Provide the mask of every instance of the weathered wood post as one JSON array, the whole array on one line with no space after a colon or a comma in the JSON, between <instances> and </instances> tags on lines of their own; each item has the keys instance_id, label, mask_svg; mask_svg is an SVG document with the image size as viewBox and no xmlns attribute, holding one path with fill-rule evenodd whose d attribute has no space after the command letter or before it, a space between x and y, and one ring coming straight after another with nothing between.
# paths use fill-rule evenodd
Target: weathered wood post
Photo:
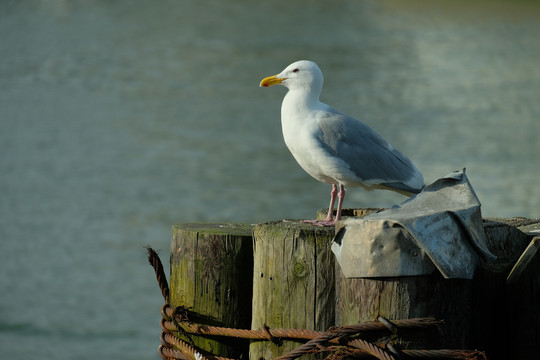
<instances>
[{"instance_id":1,"label":"weathered wood post","mask_svg":"<svg viewBox=\"0 0 540 360\"><path fill-rule=\"evenodd\" d=\"M280 221L256 225L254 232L254 260L252 329L262 329L265 325L271 328L293 328L315 330L326 330L334 324L334 257L331 251L331 241L334 235L334 228L313 226L296 221ZM295 348L300 344L291 342L278 345L268 342L252 342L250 349L250 359L273 359Z\"/></svg>"},{"instance_id":2,"label":"weathered wood post","mask_svg":"<svg viewBox=\"0 0 540 360\"><path fill-rule=\"evenodd\" d=\"M253 260L252 255L252 226L243 224L183 224L173 226L170 265L171 270L170 283L170 306L185 306L204 317L189 320L202 324L239 328L249 328L251 319L252 279ZM249 343L237 341L233 344L191 335L194 345L217 356L238 357L242 354L247 354Z\"/></svg>"},{"instance_id":3,"label":"weathered wood post","mask_svg":"<svg viewBox=\"0 0 540 360\"><path fill-rule=\"evenodd\" d=\"M444 279L440 273L435 272L431 275L378 278L345 278L336 264L336 325L341 326L367 321L373 321L380 315L391 320L427 317L432 317L445 321L442 325L444 333L422 338L400 342L402 348L468 348L472 329L471 311L472 291L472 281L463 279Z\"/></svg>"}]
</instances>

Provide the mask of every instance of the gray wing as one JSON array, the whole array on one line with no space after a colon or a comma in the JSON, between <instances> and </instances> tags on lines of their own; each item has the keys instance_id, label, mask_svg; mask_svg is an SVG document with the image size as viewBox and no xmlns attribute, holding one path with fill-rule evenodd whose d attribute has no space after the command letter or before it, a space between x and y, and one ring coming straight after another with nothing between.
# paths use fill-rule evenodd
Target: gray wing
<instances>
[{"instance_id":1,"label":"gray wing","mask_svg":"<svg viewBox=\"0 0 540 360\"><path fill-rule=\"evenodd\" d=\"M325 150L332 155L338 157L347 163L355 174L363 180L381 179L386 181L382 184L401 190L417 193L421 189L414 189L402 183L418 176L419 172L414 165L407 157L397 150L392 148L387 142L368 126L359 121L332 108L328 108L328 115L319 119L320 129L317 136Z\"/></svg>"}]
</instances>

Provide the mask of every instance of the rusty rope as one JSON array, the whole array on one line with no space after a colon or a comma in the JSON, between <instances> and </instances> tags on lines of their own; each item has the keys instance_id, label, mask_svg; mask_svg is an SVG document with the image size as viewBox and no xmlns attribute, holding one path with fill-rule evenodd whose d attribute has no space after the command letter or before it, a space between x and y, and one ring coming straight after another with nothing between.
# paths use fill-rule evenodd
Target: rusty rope
<instances>
[{"instance_id":1,"label":"rusty rope","mask_svg":"<svg viewBox=\"0 0 540 360\"><path fill-rule=\"evenodd\" d=\"M348 343L349 345L362 350L371 355L381 360L396 360L396 358L385 350L373 344L361 339L356 339Z\"/></svg>"},{"instance_id":2,"label":"rusty rope","mask_svg":"<svg viewBox=\"0 0 540 360\"><path fill-rule=\"evenodd\" d=\"M197 351L194 347L170 333L166 332L162 332L161 337L161 342L163 347L171 349L173 346L177 348L181 355L180 359L184 359L211 360L236 360L232 359L223 357L203 355L201 352ZM173 358L175 358L180 354L176 353L169 353L169 355L173 355Z\"/></svg>"},{"instance_id":3,"label":"rusty rope","mask_svg":"<svg viewBox=\"0 0 540 360\"><path fill-rule=\"evenodd\" d=\"M487 360L487 356L484 352L476 350L465 350L443 349L437 350L401 350L405 356L420 359L441 359L439 360L448 359L475 360Z\"/></svg>"},{"instance_id":4,"label":"rusty rope","mask_svg":"<svg viewBox=\"0 0 540 360\"><path fill-rule=\"evenodd\" d=\"M301 356L312 352L316 348L320 348L323 344L335 339L358 333L356 330L360 324L356 326L351 326L344 328L333 328L302 345L290 352L277 358L277 360L293 360ZM381 360L396 360L394 357L381 348L364 340L357 339L348 343L349 344L364 351L364 352Z\"/></svg>"},{"instance_id":5,"label":"rusty rope","mask_svg":"<svg viewBox=\"0 0 540 360\"><path fill-rule=\"evenodd\" d=\"M290 352L277 358L276 360L293 360L305 354L310 353L314 349L323 344L335 338L336 336L334 332L330 331L321 334L314 338Z\"/></svg>"},{"instance_id":6,"label":"rusty rope","mask_svg":"<svg viewBox=\"0 0 540 360\"><path fill-rule=\"evenodd\" d=\"M193 324L183 322L180 329L176 326L174 322L169 320L163 320L163 329L170 331L185 331L186 333L205 336L218 336L233 337L242 339L261 340L271 341L278 338L285 339L307 340L315 337L314 333L318 334L319 332L309 330L295 329L280 329L258 330L239 329Z\"/></svg>"},{"instance_id":7,"label":"rusty rope","mask_svg":"<svg viewBox=\"0 0 540 360\"><path fill-rule=\"evenodd\" d=\"M486 354L483 352L475 350L464 350L443 349L439 350L402 350L405 359L414 359L447 360L487 360ZM326 348L321 348L322 351L331 353L324 359L327 360L356 359L371 359L375 356L361 349L354 347L331 346Z\"/></svg>"},{"instance_id":8,"label":"rusty rope","mask_svg":"<svg viewBox=\"0 0 540 360\"><path fill-rule=\"evenodd\" d=\"M326 332L301 329L265 329L259 330L239 329L189 323L189 310L184 308L177 318L175 315L176 308L171 307L166 303L161 310L165 320L164 327L170 331L184 331L191 334L209 336L225 336L256 340L270 340L274 338L313 340L328 333ZM388 329L385 324L375 321L340 327L331 329L331 334L330 338L342 337L360 333L376 331L384 331ZM432 318L420 318L414 319L397 320L393 321L394 326L402 330L411 329L422 329L439 326L441 322Z\"/></svg>"},{"instance_id":9,"label":"rusty rope","mask_svg":"<svg viewBox=\"0 0 540 360\"><path fill-rule=\"evenodd\" d=\"M155 272L157 281L165 301L167 304L169 301L169 288L165 273L163 267L162 263L157 253L149 246L146 247L148 254L148 260Z\"/></svg>"},{"instance_id":10,"label":"rusty rope","mask_svg":"<svg viewBox=\"0 0 540 360\"><path fill-rule=\"evenodd\" d=\"M162 345L159 345L158 350L159 357L165 360L175 359L186 360L192 360L192 358L185 356L182 352L182 351L170 348L168 348Z\"/></svg>"},{"instance_id":11,"label":"rusty rope","mask_svg":"<svg viewBox=\"0 0 540 360\"><path fill-rule=\"evenodd\" d=\"M380 315L379 315L377 320L383 324L393 333L397 335L399 330L397 326L393 323L384 317Z\"/></svg>"}]
</instances>

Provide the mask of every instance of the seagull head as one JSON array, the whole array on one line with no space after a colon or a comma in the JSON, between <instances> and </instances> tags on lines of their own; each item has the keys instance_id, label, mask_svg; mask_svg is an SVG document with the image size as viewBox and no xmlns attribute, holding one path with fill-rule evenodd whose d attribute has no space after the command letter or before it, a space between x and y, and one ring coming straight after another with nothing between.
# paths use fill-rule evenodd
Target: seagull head
<instances>
[{"instance_id":1,"label":"seagull head","mask_svg":"<svg viewBox=\"0 0 540 360\"><path fill-rule=\"evenodd\" d=\"M264 78L259 85L262 87L267 87L278 84L285 86L290 90L306 89L319 92L322 90L323 78L322 72L315 62L305 60L301 60L293 63L288 66L280 73L276 75Z\"/></svg>"}]
</instances>

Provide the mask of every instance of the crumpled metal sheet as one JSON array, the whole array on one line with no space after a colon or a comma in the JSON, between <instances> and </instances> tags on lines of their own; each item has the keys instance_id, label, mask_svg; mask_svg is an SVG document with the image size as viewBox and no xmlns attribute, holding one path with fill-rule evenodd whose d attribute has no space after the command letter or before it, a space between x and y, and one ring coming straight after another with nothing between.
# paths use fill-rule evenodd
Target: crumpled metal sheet
<instances>
[{"instance_id":1,"label":"crumpled metal sheet","mask_svg":"<svg viewBox=\"0 0 540 360\"><path fill-rule=\"evenodd\" d=\"M332 249L346 277L389 277L431 274L436 267L445 278L457 278L472 279L480 257L489 263L497 258L487 249L480 208L481 205L463 170L448 175L425 187L421 193L409 199L400 205L379 213L375 213L362 218L350 218L343 221L337 230L332 245Z\"/></svg>"}]
</instances>

